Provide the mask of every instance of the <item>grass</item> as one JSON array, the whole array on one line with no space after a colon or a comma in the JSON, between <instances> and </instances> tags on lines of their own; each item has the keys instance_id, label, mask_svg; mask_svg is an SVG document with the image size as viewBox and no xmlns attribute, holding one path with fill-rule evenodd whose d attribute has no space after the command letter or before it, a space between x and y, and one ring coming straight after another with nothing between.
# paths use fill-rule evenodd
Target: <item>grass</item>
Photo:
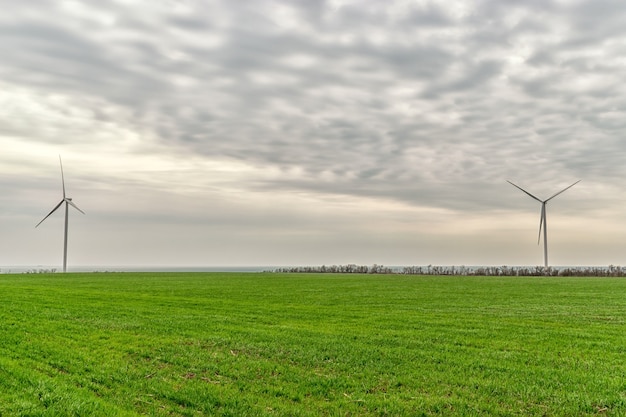
<instances>
[{"instance_id":1,"label":"grass","mask_svg":"<svg viewBox=\"0 0 626 417\"><path fill-rule=\"evenodd\" d=\"M626 416L626 280L621 278L510 278L308 274L164 273L154 274L110 273L102 274L0 275L0 416L129 416L146 415L179 416L437 416L441 415L562 416Z\"/></svg>"}]
</instances>

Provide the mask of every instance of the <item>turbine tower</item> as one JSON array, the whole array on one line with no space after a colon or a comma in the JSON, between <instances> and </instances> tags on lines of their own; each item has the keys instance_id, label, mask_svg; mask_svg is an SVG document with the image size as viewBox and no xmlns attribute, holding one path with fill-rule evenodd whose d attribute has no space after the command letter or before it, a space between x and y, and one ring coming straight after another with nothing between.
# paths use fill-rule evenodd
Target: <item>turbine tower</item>
<instances>
[{"instance_id":1,"label":"turbine tower","mask_svg":"<svg viewBox=\"0 0 626 417\"><path fill-rule=\"evenodd\" d=\"M72 198L66 196L63 171L61 158L59 155L60 167L61 165L62 183L63 196L62 200L34 227L37 227L44 221L53 213L65 202L65 215L64 238L64 245L63 268L63 272L65 273L67 269L67 253L68 231L68 206L70 205L83 214L86 214L80 209L72 202Z\"/></svg>"},{"instance_id":2,"label":"turbine tower","mask_svg":"<svg viewBox=\"0 0 626 417\"><path fill-rule=\"evenodd\" d=\"M573 186L580 182L581 180L577 181L569 186L558 192L545 200L541 200L535 196L507 179L509 183L522 191L532 198L541 203L541 210L539 231L538 242L539 245L541 238L542 227L543 227L544 255L544 264L547 269L548 266L548 260L547 237L547 226L546 205L549 201Z\"/></svg>"}]
</instances>

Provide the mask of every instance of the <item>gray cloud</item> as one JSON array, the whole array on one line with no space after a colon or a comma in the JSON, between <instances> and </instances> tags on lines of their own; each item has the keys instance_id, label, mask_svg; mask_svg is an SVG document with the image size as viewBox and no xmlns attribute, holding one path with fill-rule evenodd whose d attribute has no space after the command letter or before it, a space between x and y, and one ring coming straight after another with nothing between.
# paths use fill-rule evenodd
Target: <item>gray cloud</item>
<instances>
[{"instance_id":1,"label":"gray cloud","mask_svg":"<svg viewBox=\"0 0 626 417\"><path fill-rule=\"evenodd\" d=\"M547 189L581 178L613 184L623 175L625 101L623 95L624 8L616 1L562 3L549 1L494 1L443 3L364 2L184 1L140 5L121 2L17 4L3 0L0 5L12 8L11 16L0 17L0 46L3 51L0 80L17 97L25 97L0 122L0 137L15 138L40 146L76 146L95 155L105 143L120 141L120 154L139 156L173 155L183 160L224 161L244 165L258 174L237 183L238 190L348 197L393 202L409 207L467 213L513 210L519 202L494 195L493 190L506 190L505 178L545 184ZM118 183L121 190L138 184ZM621 200L612 193L606 200Z\"/></svg>"}]
</instances>

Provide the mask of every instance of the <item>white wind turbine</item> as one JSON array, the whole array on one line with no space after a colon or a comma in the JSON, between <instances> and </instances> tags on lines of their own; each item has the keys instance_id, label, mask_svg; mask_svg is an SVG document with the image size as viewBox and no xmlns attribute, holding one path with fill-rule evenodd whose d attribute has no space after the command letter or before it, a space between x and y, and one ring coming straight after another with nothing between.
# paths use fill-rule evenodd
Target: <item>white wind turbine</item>
<instances>
[{"instance_id":1,"label":"white wind turbine","mask_svg":"<svg viewBox=\"0 0 626 417\"><path fill-rule=\"evenodd\" d=\"M581 180L577 181L569 186L558 192L545 200L541 200L527 191L508 180L506 181L511 184L525 193L529 196L542 204L540 222L538 241L538 245L540 243L542 227L543 227L543 231L544 251L544 264L547 269L548 265L548 260L547 237L547 224L546 209L546 205L549 201L573 186L580 182Z\"/></svg>"},{"instance_id":2,"label":"white wind turbine","mask_svg":"<svg viewBox=\"0 0 626 417\"><path fill-rule=\"evenodd\" d=\"M64 274L67 269L67 253L68 231L68 206L70 205L76 209L83 214L86 214L80 209L72 202L72 198L66 196L63 171L61 158L59 155L60 167L61 165L62 182L63 196L62 200L34 227L37 227L44 221L53 213L65 202L65 216L64 239L64 246L63 269Z\"/></svg>"}]
</instances>

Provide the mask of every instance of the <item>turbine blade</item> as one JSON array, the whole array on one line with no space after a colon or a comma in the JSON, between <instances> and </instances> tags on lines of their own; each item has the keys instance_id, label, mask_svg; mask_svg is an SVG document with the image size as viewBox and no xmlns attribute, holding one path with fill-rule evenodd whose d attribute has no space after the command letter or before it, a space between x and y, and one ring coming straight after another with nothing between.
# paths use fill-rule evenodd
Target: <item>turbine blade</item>
<instances>
[{"instance_id":1,"label":"turbine blade","mask_svg":"<svg viewBox=\"0 0 626 417\"><path fill-rule=\"evenodd\" d=\"M530 196L532 198L542 203L544 202L538 198L527 191L520 187L508 180L506 181L508 182L512 185L519 189L523 192Z\"/></svg>"},{"instance_id":2,"label":"turbine blade","mask_svg":"<svg viewBox=\"0 0 626 417\"><path fill-rule=\"evenodd\" d=\"M50 213L43 218L35 227L37 227L53 213L60 207L65 200L61 200L50 212Z\"/></svg>"},{"instance_id":3,"label":"turbine blade","mask_svg":"<svg viewBox=\"0 0 626 417\"><path fill-rule=\"evenodd\" d=\"M545 227L543 223L545 215L545 203L542 203L542 206L540 218L540 222L538 238L538 246L540 243L541 237L542 227Z\"/></svg>"},{"instance_id":4,"label":"turbine blade","mask_svg":"<svg viewBox=\"0 0 626 417\"><path fill-rule=\"evenodd\" d=\"M570 188L572 187L581 181L582 180L579 180L569 186L558 192L546 200L545 201L547 202L565 191Z\"/></svg>"},{"instance_id":5,"label":"turbine blade","mask_svg":"<svg viewBox=\"0 0 626 417\"><path fill-rule=\"evenodd\" d=\"M64 200L66 198L66 194L64 182L63 168L62 165L61 156L59 155L60 164L62 177L62 184L63 192L63 196Z\"/></svg>"},{"instance_id":6,"label":"turbine blade","mask_svg":"<svg viewBox=\"0 0 626 417\"><path fill-rule=\"evenodd\" d=\"M65 201L70 205L76 209L83 214L85 214L82 210L75 205L70 199L64 199L64 201Z\"/></svg>"}]
</instances>

